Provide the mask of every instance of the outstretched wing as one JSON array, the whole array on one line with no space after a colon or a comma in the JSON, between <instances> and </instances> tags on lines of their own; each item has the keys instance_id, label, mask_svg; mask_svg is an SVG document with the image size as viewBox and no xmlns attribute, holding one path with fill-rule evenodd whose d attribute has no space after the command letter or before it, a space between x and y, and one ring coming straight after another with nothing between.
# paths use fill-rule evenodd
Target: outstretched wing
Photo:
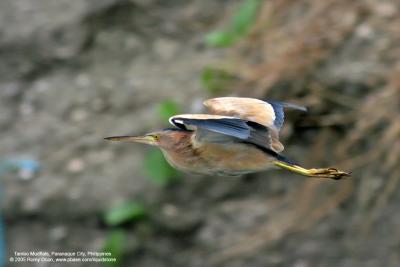
<instances>
[{"instance_id":1,"label":"outstretched wing","mask_svg":"<svg viewBox=\"0 0 400 267\"><path fill-rule=\"evenodd\" d=\"M213 114L233 117L255 122L269 128L272 141L272 149L277 152L281 152L284 148L283 146L279 141L279 133L284 121L284 108L289 108L306 111L305 107L283 102L273 101L263 101L258 99L237 97L221 97L205 100L204 104L209 110Z\"/></svg>"},{"instance_id":2,"label":"outstretched wing","mask_svg":"<svg viewBox=\"0 0 400 267\"><path fill-rule=\"evenodd\" d=\"M222 97L205 100L203 104L207 107L212 114L237 117L246 120L253 121L272 129L279 131L283 125L284 119L284 108L290 108L304 111L308 110L305 107L289 103L284 102L265 100L267 101L252 98L234 97Z\"/></svg>"},{"instance_id":3,"label":"outstretched wing","mask_svg":"<svg viewBox=\"0 0 400 267\"><path fill-rule=\"evenodd\" d=\"M227 116L200 114L185 114L181 115L177 115L170 118L170 123L181 129L190 130L196 130L196 141L201 142L240 142L252 144L274 157L281 160L287 161L284 157L280 155L272 149L271 142L270 129L256 122L241 119Z\"/></svg>"}]
</instances>

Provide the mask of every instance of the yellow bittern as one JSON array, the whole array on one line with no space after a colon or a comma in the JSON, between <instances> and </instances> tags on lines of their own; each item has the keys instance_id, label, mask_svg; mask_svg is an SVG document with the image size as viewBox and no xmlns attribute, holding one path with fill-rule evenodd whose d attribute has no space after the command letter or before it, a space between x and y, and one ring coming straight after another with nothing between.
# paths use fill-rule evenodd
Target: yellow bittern
<instances>
[{"instance_id":1,"label":"yellow bittern","mask_svg":"<svg viewBox=\"0 0 400 267\"><path fill-rule=\"evenodd\" d=\"M203 103L211 114L184 114L171 117L169 121L176 128L169 128L147 134L143 136L120 136L108 137L104 139L115 141L137 142L157 146L161 149L168 162L176 168L185 172L212 175L234 176L267 170L275 166L303 175L313 177L340 179L350 174L340 171L334 168L318 168L306 169L290 161L280 153L284 148L279 139L279 133L284 121L284 108L306 111L305 107L283 102L273 101L263 101L258 99L233 97L221 97L207 100Z\"/></svg>"}]
</instances>

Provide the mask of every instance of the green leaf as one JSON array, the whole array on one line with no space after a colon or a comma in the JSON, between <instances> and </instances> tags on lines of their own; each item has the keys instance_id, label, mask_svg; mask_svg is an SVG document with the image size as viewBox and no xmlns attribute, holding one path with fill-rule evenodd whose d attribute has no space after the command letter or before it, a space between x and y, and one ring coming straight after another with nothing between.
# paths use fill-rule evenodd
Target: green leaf
<instances>
[{"instance_id":1,"label":"green leaf","mask_svg":"<svg viewBox=\"0 0 400 267\"><path fill-rule=\"evenodd\" d=\"M219 92L226 87L231 80L234 79L234 76L223 70L215 68L207 67L203 70L203 71L201 75L201 80L203 87L210 91L212 93L217 93Z\"/></svg>"},{"instance_id":2,"label":"green leaf","mask_svg":"<svg viewBox=\"0 0 400 267\"><path fill-rule=\"evenodd\" d=\"M217 47L228 47L232 45L235 41L235 37L236 38L234 34L230 32L216 31L217 32L212 32L206 35L205 39L205 43L210 46Z\"/></svg>"},{"instance_id":3,"label":"green leaf","mask_svg":"<svg viewBox=\"0 0 400 267\"><path fill-rule=\"evenodd\" d=\"M233 32L237 35L242 35L246 34L250 27L252 26L256 19L258 11L260 7L261 1L259 0L246 0L240 6L238 10L233 19Z\"/></svg>"},{"instance_id":4,"label":"green leaf","mask_svg":"<svg viewBox=\"0 0 400 267\"><path fill-rule=\"evenodd\" d=\"M163 186L169 184L177 179L179 174L175 169L168 164L160 150L156 149L151 151L147 154L145 158L144 167L149 179L154 182Z\"/></svg>"},{"instance_id":5,"label":"green leaf","mask_svg":"<svg viewBox=\"0 0 400 267\"><path fill-rule=\"evenodd\" d=\"M118 229L113 231L109 233L103 248L103 252L107 252L111 253L111 257L109 258L114 258L117 260L114 262L104 262L104 266L111 267L117 267L122 266L122 256L124 251L125 233L123 230Z\"/></svg>"},{"instance_id":6,"label":"green leaf","mask_svg":"<svg viewBox=\"0 0 400 267\"><path fill-rule=\"evenodd\" d=\"M218 31L212 32L206 35L205 39L205 43L210 46L217 47L228 47L232 45L241 37L245 35L254 23L257 17L258 11L260 7L261 0L245 0L239 7L235 14L233 18L230 26L228 30L222 31Z\"/></svg>"},{"instance_id":7,"label":"green leaf","mask_svg":"<svg viewBox=\"0 0 400 267\"><path fill-rule=\"evenodd\" d=\"M163 120L168 120L169 118L170 117L179 113L180 113L180 109L178 104L175 102L171 100L161 102L158 109L160 118Z\"/></svg>"},{"instance_id":8,"label":"green leaf","mask_svg":"<svg viewBox=\"0 0 400 267\"><path fill-rule=\"evenodd\" d=\"M144 206L141 204L133 202L129 203L125 203L112 208L106 212L104 216L104 220L106 224L112 226L116 226L127 222L134 221L141 219L144 217L146 212Z\"/></svg>"}]
</instances>

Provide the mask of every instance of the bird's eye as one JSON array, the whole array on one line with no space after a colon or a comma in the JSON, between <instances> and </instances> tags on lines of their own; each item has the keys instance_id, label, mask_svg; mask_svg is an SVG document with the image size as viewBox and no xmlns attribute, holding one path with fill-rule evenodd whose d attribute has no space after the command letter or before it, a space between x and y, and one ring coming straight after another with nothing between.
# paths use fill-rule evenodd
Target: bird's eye
<instances>
[{"instance_id":1,"label":"bird's eye","mask_svg":"<svg viewBox=\"0 0 400 267\"><path fill-rule=\"evenodd\" d=\"M159 135L153 135L153 137L155 141L159 141L160 138Z\"/></svg>"}]
</instances>

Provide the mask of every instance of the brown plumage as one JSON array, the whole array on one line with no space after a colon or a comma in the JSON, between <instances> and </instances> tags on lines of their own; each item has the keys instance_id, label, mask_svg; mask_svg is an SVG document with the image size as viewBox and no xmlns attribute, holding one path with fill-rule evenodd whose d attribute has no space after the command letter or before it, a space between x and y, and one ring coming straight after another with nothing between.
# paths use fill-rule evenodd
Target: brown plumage
<instances>
[{"instance_id":1,"label":"brown plumage","mask_svg":"<svg viewBox=\"0 0 400 267\"><path fill-rule=\"evenodd\" d=\"M305 169L291 162L279 153L285 149L279 140L279 131L283 124L284 118L283 107L291 108L306 111L304 107L282 102L266 101L251 98L223 97L206 100L204 104L211 114L185 114L173 116L169 120L176 128L162 130L142 136L126 136L108 137L107 140L134 142L139 142L157 146L162 150L168 162L173 166L183 171L211 175L238 175L266 170L276 166L307 176L338 179L349 175L334 168L312 169Z\"/></svg>"}]
</instances>

